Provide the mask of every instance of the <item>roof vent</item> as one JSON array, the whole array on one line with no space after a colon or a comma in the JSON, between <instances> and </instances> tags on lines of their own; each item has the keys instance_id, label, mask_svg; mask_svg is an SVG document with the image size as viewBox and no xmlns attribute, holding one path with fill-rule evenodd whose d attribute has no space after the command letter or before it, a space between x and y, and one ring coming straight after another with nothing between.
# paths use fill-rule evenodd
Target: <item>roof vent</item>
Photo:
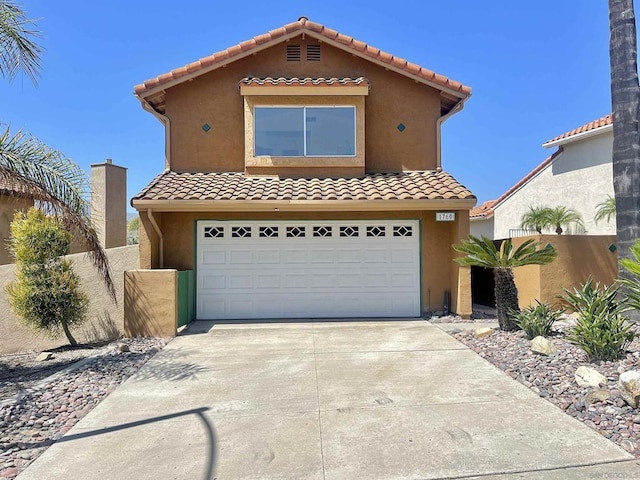
<instances>
[{"instance_id":1,"label":"roof vent","mask_svg":"<svg viewBox=\"0 0 640 480\"><path fill-rule=\"evenodd\" d=\"M306 56L306 60L309 61L320 61L321 57L320 53L320 44L309 44L308 46L307 44Z\"/></svg>"},{"instance_id":2,"label":"roof vent","mask_svg":"<svg viewBox=\"0 0 640 480\"><path fill-rule=\"evenodd\" d=\"M297 62L301 61L301 47L298 43L298 45L293 45L289 44L288 46L287 44L286 59L289 62Z\"/></svg>"}]
</instances>

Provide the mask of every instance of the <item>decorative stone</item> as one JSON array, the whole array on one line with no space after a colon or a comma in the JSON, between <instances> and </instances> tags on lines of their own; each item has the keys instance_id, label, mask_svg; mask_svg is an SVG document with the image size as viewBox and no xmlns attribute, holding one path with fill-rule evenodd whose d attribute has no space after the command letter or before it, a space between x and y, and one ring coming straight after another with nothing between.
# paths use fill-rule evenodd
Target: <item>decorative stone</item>
<instances>
[{"instance_id":1,"label":"decorative stone","mask_svg":"<svg viewBox=\"0 0 640 480\"><path fill-rule=\"evenodd\" d=\"M593 387L597 388L601 385L606 385L607 381L606 377L594 369L589 367L581 366L577 368L575 375L575 379L577 384L582 387Z\"/></svg>"},{"instance_id":2,"label":"decorative stone","mask_svg":"<svg viewBox=\"0 0 640 480\"><path fill-rule=\"evenodd\" d=\"M477 338L481 338L489 336L493 334L493 329L488 327L483 327L485 328L480 328L475 330L475 335Z\"/></svg>"},{"instance_id":3,"label":"decorative stone","mask_svg":"<svg viewBox=\"0 0 640 480\"><path fill-rule=\"evenodd\" d=\"M621 395L626 402L634 408L638 408L640 400L640 371L632 370L621 374L618 382Z\"/></svg>"},{"instance_id":4,"label":"decorative stone","mask_svg":"<svg viewBox=\"0 0 640 480\"><path fill-rule=\"evenodd\" d=\"M538 354L548 356L553 355L557 353L557 349L553 343L542 336L536 336L531 342L531 351Z\"/></svg>"},{"instance_id":5,"label":"decorative stone","mask_svg":"<svg viewBox=\"0 0 640 480\"><path fill-rule=\"evenodd\" d=\"M126 344L120 344L118 347L118 351L121 352L125 353L126 352L130 352L130 349L128 345Z\"/></svg>"},{"instance_id":6,"label":"decorative stone","mask_svg":"<svg viewBox=\"0 0 640 480\"><path fill-rule=\"evenodd\" d=\"M588 392L585 398L585 404L588 406L597 403L604 402L610 398L610 394L609 390L603 389L596 389Z\"/></svg>"},{"instance_id":7,"label":"decorative stone","mask_svg":"<svg viewBox=\"0 0 640 480\"><path fill-rule=\"evenodd\" d=\"M35 361L37 361L41 362L46 361L52 359L54 355L53 354L52 352L48 352L44 351L46 352L42 352L36 357Z\"/></svg>"}]
</instances>

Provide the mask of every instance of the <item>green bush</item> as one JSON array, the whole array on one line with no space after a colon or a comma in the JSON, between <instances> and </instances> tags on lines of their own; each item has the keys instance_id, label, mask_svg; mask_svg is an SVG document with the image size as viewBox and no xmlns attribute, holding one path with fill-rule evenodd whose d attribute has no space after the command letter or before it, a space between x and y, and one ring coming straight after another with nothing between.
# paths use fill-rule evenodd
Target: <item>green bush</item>
<instances>
[{"instance_id":1,"label":"green bush","mask_svg":"<svg viewBox=\"0 0 640 480\"><path fill-rule=\"evenodd\" d=\"M63 331L72 346L78 344L70 332L70 327L82 323L86 318L86 312L88 305L88 298L79 288L79 279L72 269L71 262L62 257L68 253L72 235L63 228L56 217L48 216L38 209L32 208L26 214L21 212L16 213L10 229L11 235L9 247L16 264L16 279L5 288L13 311L26 325L43 332L50 337L55 338Z\"/></svg>"},{"instance_id":2,"label":"green bush","mask_svg":"<svg viewBox=\"0 0 640 480\"><path fill-rule=\"evenodd\" d=\"M601 288L599 283L594 284L590 277L580 288L572 291L565 289L565 294L561 298L568 306L578 314L578 322L568 336L568 340L584 350L591 360L613 360L621 357L635 337L635 331L623 314L627 308L616 300L617 288L614 284Z\"/></svg>"},{"instance_id":3,"label":"green bush","mask_svg":"<svg viewBox=\"0 0 640 480\"><path fill-rule=\"evenodd\" d=\"M526 333L528 338L532 339L538 336L547 336L551 331L553 324L560 319L562 311L553 309L546 303L541 303L536 300L537 305L527 307L520 311L513 311L510 313L514 316L516 324Z\"/></svg>"}]
</instances>

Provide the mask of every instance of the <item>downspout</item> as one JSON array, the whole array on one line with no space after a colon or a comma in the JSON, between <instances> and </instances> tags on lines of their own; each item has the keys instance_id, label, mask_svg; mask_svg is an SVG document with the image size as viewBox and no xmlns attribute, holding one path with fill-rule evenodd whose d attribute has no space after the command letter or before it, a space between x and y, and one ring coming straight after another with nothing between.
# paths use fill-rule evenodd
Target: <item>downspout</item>
<instances>
[{"instance_id":1,"label":"downspout","mask_svg":"<svg viewBox=\"0 0 640 480\"><path fill-rule=\"evenodd\" d=\"M159 262L159 268L164 268L163 253L164 248L163 241L163 235L152 213L152 209L147 209L147 215L151 223L158 238Z\"/></svg>"},{"instance_id":2,"label":"downspout","mask_svg":"<svg viewBox=\"0 0 640 480\"><path fill-rule=\"evenodd\" d=\"M454 114L460 111L464 108L464 103L469 99L471 95L463 98L446 114L438 118L436 122L437 129L436 130L436 146L437 150L436 167L437 172L442 170L442 162L441 155L442 157L441 146L441 128L443 123L450 117Z\"/></svg>"}]
</instances>

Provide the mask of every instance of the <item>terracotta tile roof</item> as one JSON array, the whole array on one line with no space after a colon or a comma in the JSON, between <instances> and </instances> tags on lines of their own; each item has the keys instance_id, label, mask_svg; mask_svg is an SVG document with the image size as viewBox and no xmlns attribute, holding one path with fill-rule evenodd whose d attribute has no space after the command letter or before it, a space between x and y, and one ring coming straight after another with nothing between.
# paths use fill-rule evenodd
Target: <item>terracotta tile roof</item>
<instances>
[{"instance_id":1,"label":"terracotta tile roof","mask_svg":"<svg viewBox=\"0 0 640 480\"><path fill-rule=\"evenodd\" d=\"M475 199L474 195L446 172L426 171L372 174L357 178L324 179L314 178L293 179L289 178L248 176L240 172L206 173L182 173L171 171L165 171L156 177L149 185L133 198L133 203L137 200L202 200L219 201L238 200L255 201L268 200L277 201L300 200L411 200L446 199Z\"/></svg>"},{"instance_id":2,"label":"terracotta tile roof","mask_svg":"<svg viewBox=\"0 0 640 480\"><path fill-rule=\"evenodd\" d=\"M541 163L520 180L497 199L492 201L494 203L490 206L485 208L483 215L477 215L486 217L490 216L499 205L528 182L547 166L551 164L554 159L564 150L560 146L559 149ZM491 202L486 202L470 211L470 218L474 216L471 213L480 209Z\"/></svg>"},{"instance_id":3,"label":"terracotta tile roof","mask_svg":"<svg viewBox=\"0 0 640 480\"><path fill-rule=\"evenodd\" d=\"M613 124L613 114L608 114L598 119L588 123L570 131L549 140L542 145L545 145L572 137L576 135L594 130L603 127Z\"/></svg>"},{"instance_id":4,"label":"terracotta tile roof","mask_svg":"<svg viewBox=\"0 0 640 480\"><path fill-rule=\"evenodd\" d=\"M471 218L487 217L493 214L493 207L497 201L495 200L486 201L486 202L470 210L469 214Z\"/></svg>"},{"instance_id":5,"label":"terracotta tile roof","mask_svg":"<svg viewBox=\"0 0 640 480\"><path fill-rule=\"evenodd\" d=\"M281 77L277 78L269 77L263 78L247 77L238 82L242 85L271 86L306 86L310 87L323 86L329 87L338 86L369 86L368 80L364 77L359 77L354 79L350 78L296 78L298 77L288 78Z\"/></svg>"},{"instance_id":6,"label":"terracotta tile roof","mask_svg":"<svg viewBox=\"0 0 640 480\"><path fill-rule=\"evenodd\" d=\"M246 56L251 53L257 51L301 33L306 33L312 37L324 40L345 50L353 52L357 55L399 70L405 74L418 77L428 83L457 94L461 98L467 97L472 93L470 87L388 53L317 23L302 17L296 21L255 37L149 80L135 86L135 95L142 95L156 88L176 81L184 77L185 80L201 73L205 73L221 65Z\"/></svg>"}]
</instances>

